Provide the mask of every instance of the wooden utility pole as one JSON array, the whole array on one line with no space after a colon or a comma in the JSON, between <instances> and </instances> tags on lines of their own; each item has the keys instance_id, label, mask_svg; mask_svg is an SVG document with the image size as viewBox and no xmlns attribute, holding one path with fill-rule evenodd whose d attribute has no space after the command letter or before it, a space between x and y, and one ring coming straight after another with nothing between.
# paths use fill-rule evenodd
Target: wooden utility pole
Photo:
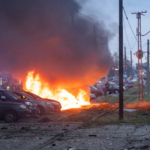
<instances>
[{"instance_id":1,"label":"wooden utility pole","mask_svg":"<svg viewBox=\"0 0 150 150\"><path fill-rule=\"evenodd\" d=\"M149 84L149 40L147 40L147 94L148 96L150 92L149 89L150 91Z\"/></svg>"},{"instance_id":2,"label":"wooden utility pole","mask_svg":"<svg viewBox=\"0 0 150 150\"><path fill-rule=\"evenodd\" d=\"M131 64L131 78L133 81L133 75L132 62L132 51L130 51Z\"/></svg>"},{"instance_id":3,"label":"wooden utility pole","mask_svg":"<svg viewBox=\"0 0 150 150\"><path fill-rule=\"evenodd\" d=\"M125 73L127 71L127 67L126 60L126 47L124 47L125 59Z\"/></svg>"},{"instance_id":4,"label":"wooden utility pole","mask_svg":"<svg viewBox=\"0 0 150 150\"><path fill-rule=\"evenodd\" d=\"M119 0L119 120L123 120L123 0Z\"/></svg>"}]
</instances>

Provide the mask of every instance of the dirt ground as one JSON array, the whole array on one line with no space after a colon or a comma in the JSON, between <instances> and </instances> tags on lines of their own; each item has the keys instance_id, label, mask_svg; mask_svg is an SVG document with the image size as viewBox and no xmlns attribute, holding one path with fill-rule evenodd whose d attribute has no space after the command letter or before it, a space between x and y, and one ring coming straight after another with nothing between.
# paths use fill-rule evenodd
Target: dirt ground
<instances>
[{"instance_id":1,"label":"dirt ground","mask_svg":"<svg viewBox=\"0 0 150 150\"><path fill-rule=\"evenodd\" d=\"M89 108L75 109L64 111L58 114L53 114L39 118L24 119L19 121L15 123L8 124L2 121L0 123L0 150L104 150L143 150L150 150L150 112L125 112L124 117L124 121L118 121L118 111L114 106L110 106L106 103L100 106L99 105Z\"/></svg>"}]
</instances>

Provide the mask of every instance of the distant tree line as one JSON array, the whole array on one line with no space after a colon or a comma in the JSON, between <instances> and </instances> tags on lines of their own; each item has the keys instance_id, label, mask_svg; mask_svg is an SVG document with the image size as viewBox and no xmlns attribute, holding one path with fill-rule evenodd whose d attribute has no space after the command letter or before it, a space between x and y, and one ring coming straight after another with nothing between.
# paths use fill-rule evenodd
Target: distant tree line
<instances>
[{"instance_id":1,"label":"distant tree line","mask_svg":"<svg viewBox=\"0 0 150 150\"><path fill-rule=\"evenodd\" d=\"M116 75L119 76L119 56L118 52L115 52L112 56L113 60L113 64L111 65L110 70L108 75L110 76L108 77L112 77ZM125 56L123 59L124 64L123 65L124 74L127 73L127 76L130 76L133 68L133 72L135 69L132 67L131 69L131 60L130 62L129 58L126 57L126 64L125 61Z\"/></svg>"}]
</instances>

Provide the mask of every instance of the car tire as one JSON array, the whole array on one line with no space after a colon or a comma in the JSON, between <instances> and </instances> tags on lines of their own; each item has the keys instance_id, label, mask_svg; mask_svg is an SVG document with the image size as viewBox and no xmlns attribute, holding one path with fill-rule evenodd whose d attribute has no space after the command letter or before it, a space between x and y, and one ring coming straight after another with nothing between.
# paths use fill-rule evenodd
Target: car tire
<instances>
[{"instance_id":1,"label":"car tire","mask_svg":"<svg viewBox=\"0 0 150 150\"><path fill-rule=\"evenodd\" d=\"M5 122L10 123L14 122L18 120L17 115L14 111L8 110L10 111L6 111L4 114L4 118Z\"/></svg>"},{"instance_id":2,"label":"car tire","mask_svg":"<svg viewBox=\"0 0 150 150\"><path fill-rule=\"evenodd\" d=\"M39 106L39 114L40 116L45 115L45 111L43 107Z\"/></svg>"},{"instance_id":3,"label":"car tire","mask_svg":"<svg viewBox=\"0 0 150 150\"><path fill-rule=\"evenodd\" d=\"M117 90L115 90L114 93L117 94L120 92Z\"/></svg>"}]
</instances>

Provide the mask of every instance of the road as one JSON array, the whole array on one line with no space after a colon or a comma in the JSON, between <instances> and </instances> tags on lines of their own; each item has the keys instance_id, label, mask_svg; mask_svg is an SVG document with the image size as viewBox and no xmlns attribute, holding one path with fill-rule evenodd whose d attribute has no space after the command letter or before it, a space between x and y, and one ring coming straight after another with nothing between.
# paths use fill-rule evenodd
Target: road
<instances>
[{"instance_id":1,"label":"road","mask_svg":"<svg viewBox=\"0 0 150 150\"><path fill-rule=\"evenodd\" d=\"M128 124L96 125L95 123L98 121L102 122L101 118L105 119L109 119L109 114L114 114L112 113L118 114L117 107L111 106L107 103L99 105L94 105L91 107L84 107L80 109L74 109L70 110L57 114L53 114L36 119L24 119L19 121L15 123L7 124L2 121L0 123L0 150L61 150L101 150L106 149L104 150L137 149L141 150L144 149L150 150L150 124ZM150 116L150 114L147 115Z\"/></svg>"}]
</instances>

